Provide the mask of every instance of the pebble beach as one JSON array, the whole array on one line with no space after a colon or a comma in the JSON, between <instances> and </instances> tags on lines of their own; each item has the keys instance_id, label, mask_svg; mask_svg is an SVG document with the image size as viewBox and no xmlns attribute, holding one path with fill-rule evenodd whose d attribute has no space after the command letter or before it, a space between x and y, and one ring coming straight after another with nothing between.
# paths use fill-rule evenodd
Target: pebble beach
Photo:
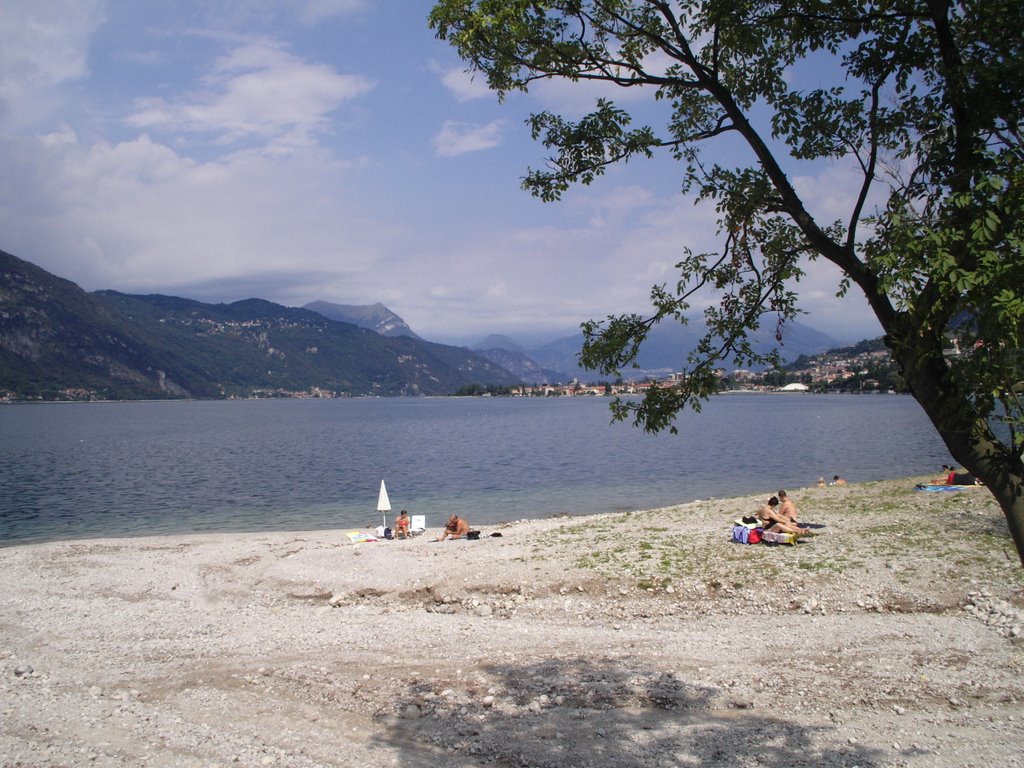
<instances>
[{"instance_id":1,"label":"pebble beach","mask_svg":"<svg viewBox=\"0 0 1024 768\"><path fill-rule=\"evenodd\" d=\"M30 544L0 548L0 766L57 766L422 766L827 766L1024 766L1024 574L997 505L983 488L932 494L913 489L925 477L837 487L790 489L803 521L821 526L794 545L735 545L728 536L732 519L753 513L776 489L741 498L700 500L656 510L508 522L483 528L480 541L435 542L442 520L428 520L428 533L410 540L352 544L345 530L110 539Z\"/></svg>"}]
</instances>

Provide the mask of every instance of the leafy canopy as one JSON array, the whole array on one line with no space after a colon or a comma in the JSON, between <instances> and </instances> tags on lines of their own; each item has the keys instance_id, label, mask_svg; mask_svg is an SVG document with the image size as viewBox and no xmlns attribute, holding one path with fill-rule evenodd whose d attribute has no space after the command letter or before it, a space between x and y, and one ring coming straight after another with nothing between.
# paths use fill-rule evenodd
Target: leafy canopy
<instances>
[{"instance_id":1,"label":"leafy canopy","mask_svg":"<svg viewBox=\"0 0 1024 768\"><path fill-rule=\"evenodd\" d=\"M715 289L720 299L703 313L709 331L690 358L684 382L673 390L653 390L642 403L615 402L616 418L630 416L647 430L672 429L677 411L716 390L719 362L747 365L774 361L752 349L748 334L766 322L775 323L778 339L799 311L795 289L806 259L825 258L840 268L839 295L855 284L864 292L904 369L939 360L952 332L964 351L941 376L956 395L943 401L969 410L968 419L1002 419L1011 429L1010 448L1020 454L1023 307L1022 122L1024 5L1017 0L954 2L912 0L768 2L757 0L441 0L432 11L430 24L501 97L543 79L593 80L650 91L652 100L667 105L664 124L633 126L631 114L605 98L578 121L544 111L529 118L533 136L552 152L543 168L529 170L522 184L542 200L556 200L575 183L590 184L613 164L666 152L681 165L681 190L716 206L721 246L716 253L684 254L677 285L652 289L652 315L627 314L584 323L583 365L613 375L632 363L649 329L666 318L684 322L695 292ZM826 162L851 167L850 205L840 221L819 222L790 179L797 162ZM814 67L825 85L809 89L790 86L796 67ZM740 139L747 151L733 161L706 149L730 138Z\"/></svg>"}]
</instances>

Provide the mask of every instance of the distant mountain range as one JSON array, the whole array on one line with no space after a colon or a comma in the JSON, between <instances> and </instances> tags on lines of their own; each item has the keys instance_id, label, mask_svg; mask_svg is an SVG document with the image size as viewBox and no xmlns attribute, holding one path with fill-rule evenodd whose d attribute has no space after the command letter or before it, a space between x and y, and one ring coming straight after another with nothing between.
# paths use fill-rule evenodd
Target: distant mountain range
<instances>
[{"instance_id":1,"label":"distant mountain range","mask_svg":"<svg viewBox=\"0 0 1024 768\"><path fill-rule=\"evenodd\" d=\"M519 383L595 382L608 378L577 367L583 334L563 337L529 350L507 336L491 335L469 348L431 343L420 338L402 318L383 305L342 305L318 300L296 309L257 299L214 305L166 295L130 295L111 291L85 292L78 286L0 250L0 397L56 399L207 398L265 396L450 394L471 384L509 386ZM674 322L655 328L639 354L638 368L622 371L626 379L658 378L680 369L705 329L697 322L685 326ZM780 349L784 362L824 352L837 345L826 335L799 323L790 323ZM772 331L755 334L755 346L764 352L778 345Z\"/></svg>"},{"instance_id":2,"label":"distant mountain range","mask_svg":"<svg viewBox=\"0 0 1024 768\"><path fill-rule=\"evenodd\" d=\"M595 383L609 377L578 368L578 358L584 339L582 333L557 339L536 349L526 350L506 336L491 336L471 348L512 372L529 384L550 383L577 379L582 382ZM664 377L683 368L688 354L694 349L706 330L700 321L692 321L685 326L677 322L670 322L654 328L642 347L637 360L638 368L621 371L624 380L639 380ZM832 338L804 324L794 322L787 325L782 345L776 341L773 328L760 330L752 334L755 350L765 353L777 347L784 362L790 362L802 356L817 354L838 346Z\"/></svg>"},{"instance_id":3,"label":"distant mountain range","mask_svg":"<svg viewBox=\"0 0 1024 768\"><path fill-rule=\"evenodd\" d=\"M335 321L310 310L286 307L258 299L215 305L164 295L135 296L109 291L87 293L78 286L0 250L0 396L9 399L81 399L204 398L315 395L447 395L469 384L513 385L518 377L468 349L429 343L413 336L384 336L351 323Z\"/></svg>"},{"instance_id":4,"label":"distant mountain range","mask_svg":"<svg viewBox=\"0 0 1024 768\"><path fill-rule=\"evenodd\" d=\"M565 382L575 379L588 383L595 383L609 377L579 368L578 358L584 339L581 333L562 337L530 350L508 336L493 334L470 346L472 350L509 372L524 383L533 384ZM685 326L677 322L670 322L654 328L642 348L637 360L638 368L622 371L623 378L630 381L664 377L683 368L689 351L694 349L706 330L702 322L693 320ZM402 318L380 303L367 306L338 305L323 301L314 301L303 306L332 319L351 323L387 336L405 336L419 338ZM752 334L756 350L763 353L778 347L783 362L791 362L802 356L815 355L836 347L837 343L827 335L799 322L793 322L786 325L784 340L781 344L775 338L774 328L762 329Z\"/></svg>"}]
</instances>

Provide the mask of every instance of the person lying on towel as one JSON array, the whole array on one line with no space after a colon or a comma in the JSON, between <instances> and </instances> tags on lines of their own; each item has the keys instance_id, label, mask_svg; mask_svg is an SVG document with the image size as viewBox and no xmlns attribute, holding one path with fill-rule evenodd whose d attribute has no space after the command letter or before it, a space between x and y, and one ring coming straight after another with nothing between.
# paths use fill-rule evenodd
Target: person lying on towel
<instances>
[{"instance_id":1,"label":"person lying on towel","mask_svg":"<svg viewBox=\"0 0 1024 768\"><path fill-rule=\"evenodd\" d=\"M948 474L944 477L936 479L932 484L935 485L973 485L978 484L976 479L971 473L965 472L957 472L954 466L946 467L944 464L943 469L948 470Z\"/></svg>"}]
</instances>

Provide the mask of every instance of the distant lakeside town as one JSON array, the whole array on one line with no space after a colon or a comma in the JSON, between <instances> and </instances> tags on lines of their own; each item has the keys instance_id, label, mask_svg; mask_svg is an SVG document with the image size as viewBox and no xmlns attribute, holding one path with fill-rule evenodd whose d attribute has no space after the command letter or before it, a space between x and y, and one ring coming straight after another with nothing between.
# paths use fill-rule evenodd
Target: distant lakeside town
<instances>
[{"instance_id":1,"label":"distant lakeside town","mask_svg":"<svg viewBox=\"0 0 1024 768\"><path fill-rule=\"evenodd\" d=\"M811 356L803 356L781 368L758 371L737 369L730 371L723 368L718 370L721 393L741 392L897 393L907 391L890 353L880 338ZM617 380L613 382L585 383L575 380L565 383L551 383L505 387L489 387L474 385L460 389L456 395L532 397L571 396L620 396L641 395L651 388L670 388L681 383L682 374L668 373L661 376L648 375L634 380Z\"/></svg>"}]
</instances>

